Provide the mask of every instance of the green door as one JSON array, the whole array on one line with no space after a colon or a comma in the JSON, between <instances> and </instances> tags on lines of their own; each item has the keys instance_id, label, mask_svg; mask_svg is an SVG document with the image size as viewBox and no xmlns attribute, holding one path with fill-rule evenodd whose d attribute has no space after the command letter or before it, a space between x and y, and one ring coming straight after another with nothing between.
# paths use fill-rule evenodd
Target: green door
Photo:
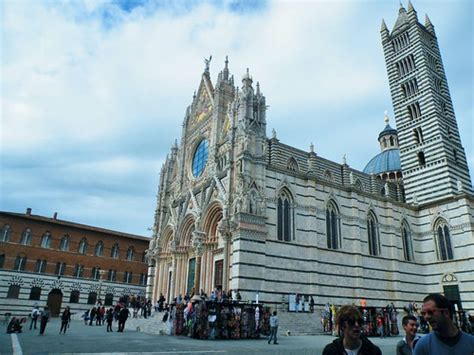
<instances>
[{"instance_id":1,"label":"green door","mask_svg":"<svg viewBox=\"0 0 474 355\"><path fill-rule=\"evenodd\" d=\"M194 285L195 276L195 272L196 260L197 259L193 258L189 260L188 265L188 274L187 291L188 295L191 295ZM194 292L197 293L200 291L198 290Z\"/></svg>"}]
</instances>

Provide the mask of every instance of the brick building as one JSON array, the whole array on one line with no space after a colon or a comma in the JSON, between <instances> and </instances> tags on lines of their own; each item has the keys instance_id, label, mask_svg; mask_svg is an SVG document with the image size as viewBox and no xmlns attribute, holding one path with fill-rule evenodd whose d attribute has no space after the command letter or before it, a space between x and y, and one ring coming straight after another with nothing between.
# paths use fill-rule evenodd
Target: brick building
<instances>
[{"instance_id":1,"label":"brick building","mask_svg":"<svg viewBox=\"0 0 474 355\"><path fill-rule=\"evenodd\" d=\"M0 315L8 312L18 315L25 315L29 313L33 305L37 304L41 307L48 304L53 315L57 315L66 306L70 306L73 312L77 313L89 308L100 298L107 305L113 304L122 296L139 295L144 294L147 276L147 265L145 261L145 252L148 247L149 239L145 237L123 233L57 219L57 213L51 218L31 214L31 209L27 209L26 214L7 212L0 212Z\"/></svg>"}]
</instances>

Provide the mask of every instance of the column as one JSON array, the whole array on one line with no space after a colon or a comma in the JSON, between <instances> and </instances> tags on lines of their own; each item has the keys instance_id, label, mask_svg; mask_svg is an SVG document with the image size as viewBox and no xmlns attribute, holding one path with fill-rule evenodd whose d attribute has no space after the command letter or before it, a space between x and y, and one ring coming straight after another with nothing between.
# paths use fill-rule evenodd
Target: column
<instances>
[{"instance_id":1,"label":"column","mask_svg":"<svg viewBox=\"0 0 474 355\"><path fill-rule=\"evenodd\" d=\"M156 270L156 266L158 263L159 258L157 257L155 258L150 256L148 256L148 268L146 286L146 298L149 299L153 299L153 302L157 301L153 298L154 296L154 290Z\"/></svg>"},{"instance_id":2,"label":"column","mask_svg":"<svg viewBox=\"0 0 474 355\"><path fill-rule=\"evenodd\" d=\"M193 245L195 249L196 264L195 269L194 289L196 294L199 294L200 290L201 267L201 262L203 251L203 243L205 235L205 233L198 231L193 231Z\"/></svg>"},{"instance_id":3,"label":"column","mask_svg":"<svg viewBox=\"0 0 474 355\"><path fill-rule=\"evenodd\" d=\"M175 294L176 277L177 265L177 257L176 253L172 253L172 275L170 287L170 298L168 301L168 302L172 302L172 301L176 295Z\"/></svg>"},{"instance_id":4,"label":"column","mask_svg":"<svg viewBox=\"0 0 474 355\"><path fill-rule=\"evenodd\" d=\"M231 222L227 219L222 219L218 225L218 231L223 239L224 243L223 275L223 289L228 291L229 287L229 274L230 260L229 249L232 236Z\"/></svg>"}]
</instances>

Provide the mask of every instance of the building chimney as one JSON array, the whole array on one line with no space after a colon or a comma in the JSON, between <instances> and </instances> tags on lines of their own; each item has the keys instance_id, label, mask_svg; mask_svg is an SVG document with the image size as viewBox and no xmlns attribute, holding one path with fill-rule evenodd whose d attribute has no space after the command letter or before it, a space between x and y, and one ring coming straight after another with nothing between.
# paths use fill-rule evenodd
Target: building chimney
<instances>
[{"instance_id":1,"label":"building chimney","mask_svg":"<svg viewBox=\"0 0 474 355\"><path fill-rule=\"evenodd\" d=\"M54 220L58 219L57 218L58 213L56 212L54 212L53 219Z\"/></svg>"},{"instance_id":2,"label":"building chimney","mask_svg":"<svg viewBox=\"0 0 474 355\"><path fill-rule=\"evenodd\" d=\"M31 215L32 209L31 208L27 208L26 211L26 215Z\"/></svg>"}]
</instances>

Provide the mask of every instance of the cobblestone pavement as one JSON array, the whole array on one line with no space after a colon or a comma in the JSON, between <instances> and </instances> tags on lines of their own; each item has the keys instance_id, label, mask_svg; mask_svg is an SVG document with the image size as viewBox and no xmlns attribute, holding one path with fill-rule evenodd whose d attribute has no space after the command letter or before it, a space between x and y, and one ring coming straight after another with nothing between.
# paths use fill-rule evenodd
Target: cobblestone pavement
<instances>
[{"instance_id":1,"label":"cobblestone pavement","mask_svg":"<svg viewBox=\"0 0 474 355\"><path fill-rule=\"evenodd\" d=\"M99 354L103 353L126 354L214 354L299 354L321 354L325 345L333 341L334 337L324 335L314 336L279 336L278 345L269 345L264 338L257 340L198 340L185 337L162 336L149 334L126 328L124 333L117 333L117 322L113 325L114 333L106 333L106 326L87 326L81 321L73 320L67 333L59 335L60 322L57 318L49 322L44 336L39 336L39 329L30 331L27 327L22 334L13 335L5 333L6 326L1 323L0 342L0 354ZM373 342L381 348L383 353L388 355L395 354L395 345L402 337L392 337L384 339L370 338Z\"/></svg>"}]
</instances>

